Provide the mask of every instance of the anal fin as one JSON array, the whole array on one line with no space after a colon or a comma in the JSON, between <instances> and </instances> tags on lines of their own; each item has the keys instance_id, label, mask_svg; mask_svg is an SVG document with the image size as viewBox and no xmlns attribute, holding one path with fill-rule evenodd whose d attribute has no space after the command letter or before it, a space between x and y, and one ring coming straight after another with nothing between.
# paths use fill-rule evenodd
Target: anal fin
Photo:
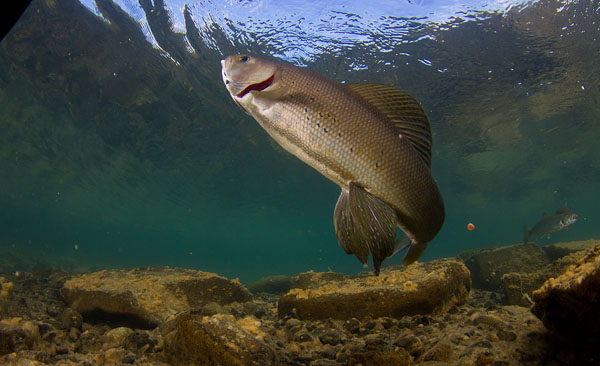
<instances>
[{"instance_id":1,"label":"anal fin","mask_svg":"<svg viewBox=\"0 0 600 366\"><path fill-rule=\"evenodd\" d=\"M334 222L337 238L346 253L355 255L361 262L367 264L369 252L373 259L375 274L379 274L380 267L383 260L394 253L397 222L397 216L394 209L356 184L350 183L348 192L342 191L338 200L334 213Z\"/></svg>"}]
</instances>

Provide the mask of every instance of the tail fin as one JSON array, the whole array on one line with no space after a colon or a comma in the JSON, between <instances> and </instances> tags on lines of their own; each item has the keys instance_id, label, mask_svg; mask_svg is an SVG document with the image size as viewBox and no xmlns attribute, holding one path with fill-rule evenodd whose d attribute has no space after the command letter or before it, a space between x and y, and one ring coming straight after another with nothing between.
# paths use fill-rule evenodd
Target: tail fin
<instances>
[{"instance_id":1,"label":"tail fin","mask_svg":"<svg viewBox=\"0 0 600 366\"><path fill-rule=\"evenodd\" d=\"M531 230L528 225L524 225L523 243L523 244L527 244L531 235Z\"/></svg>"}]
</instances>

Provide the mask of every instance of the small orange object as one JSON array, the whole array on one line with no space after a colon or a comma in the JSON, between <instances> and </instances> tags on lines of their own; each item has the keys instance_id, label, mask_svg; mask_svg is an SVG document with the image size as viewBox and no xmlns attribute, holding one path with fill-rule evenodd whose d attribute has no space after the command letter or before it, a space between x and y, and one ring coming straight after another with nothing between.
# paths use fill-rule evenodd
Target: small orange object
<instances>
[{"instance_id":1,"label":"small orange object","mask_svg":"<svg viewBox=\"0 0 600 366\"><path fill-rule=\"evenodd\" d=\"M473 231L475 229L475 225L472 223L468 223L467 228L469 231Z\"/></svg>"}]
</instances>

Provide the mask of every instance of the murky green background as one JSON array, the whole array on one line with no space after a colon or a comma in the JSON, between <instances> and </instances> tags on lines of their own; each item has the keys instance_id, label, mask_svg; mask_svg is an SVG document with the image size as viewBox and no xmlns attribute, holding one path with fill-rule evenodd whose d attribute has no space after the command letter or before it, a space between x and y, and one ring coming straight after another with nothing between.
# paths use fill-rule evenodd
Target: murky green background
<instances>
[{"instance_id":1,"label":"murky green background","mask_svg":"<svg viewBox=\"0 0 600 366\"><path fill-rule=\"evenodd\" d=\"M254 121L235 106L222 85L219 60L230 53L247 52L278 55L341 81L386 83L407 90L422 103L430 118L434 135L433 170L445 199L448 218L422 260L455 255L466 249L520 242L523 224L534 225L544 211L551 213L565 201L581 217L574 226L538 243L599 237L600 118L600 4L596 1L569 3L546 1L495 13L481 13L441 25L427 23L382 33L371 42L351 42L286 58L285 44L272 41L272 28L256 34L233 23L230 29L196 24L185 8L186 33L174 32L160 1L139 1L159 48L148 42L138 22L111 1L97 1L97 15L76 1L35 0L0 46L0 251L5 269L51 265L74 271L131 266L166 265L200 269L250 281L269 274L291 274L311 269L353 272L362 270L361 264L338 247L333 228L333 211L339 188L276 145ZM385 261L386 265L400 263L400 257ZM465 228L470 221L477 226L473 232Z\"/></svg>"}]
</instances>

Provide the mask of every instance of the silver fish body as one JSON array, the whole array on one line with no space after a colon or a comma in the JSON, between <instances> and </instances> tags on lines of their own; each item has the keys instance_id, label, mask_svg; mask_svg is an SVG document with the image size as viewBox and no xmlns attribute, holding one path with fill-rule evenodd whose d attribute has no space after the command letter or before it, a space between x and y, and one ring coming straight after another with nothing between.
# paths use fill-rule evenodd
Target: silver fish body
<instances>
[{"instance_id":1,"label":"silver fish body","mask_svg":"<svg viewBox=\"0 0 600 366\"><path fill-rule=\"evenodd\" d=\"M527 244L532 236L540 236L549 235L560 231L566 229L577 221L578 215L569 209L566 204L558 209L554 215L547 215L544 213L541 219L531 229L526 225L524 228L524 236L523 240L524 244Z\"/></svg>"},{"instance_id":2,"label":"silver fish body","mask_svg":"<svg viewBox=\"0 0 600 366\"><path fill-rule=\"evenodd\" d=\"M431 149L431 136L427 119L419 104L407 94L391 87L373 84L343 85L310 70L279 61L244 55L235 55L222 61L224 82L235 102L248 113L284 148L340 186L342 190L334 215L336 233L340 242L347 253L355 254L365 264L371 252L377 274L382 260L392 255L398 249L394 239L398 225L410 240L406 245L411 247L405 262L415 261L441 228L444 218L443 200L430 171Z\"/></svg>"}]
</instances>

